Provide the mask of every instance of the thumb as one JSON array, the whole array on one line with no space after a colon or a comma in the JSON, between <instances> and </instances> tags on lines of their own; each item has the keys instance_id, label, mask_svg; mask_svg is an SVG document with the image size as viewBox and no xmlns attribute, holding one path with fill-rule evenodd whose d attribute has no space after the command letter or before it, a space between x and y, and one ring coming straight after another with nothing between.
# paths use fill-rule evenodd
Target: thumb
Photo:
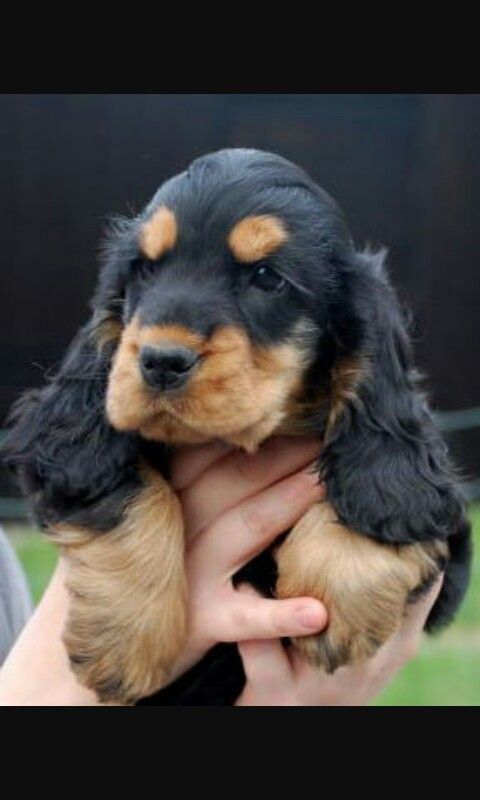
<instances>
[{"instance_id":1,"label":"thumb","mask_svg":"<svg viewBox=\"0 0 480 800\"><path fill-rule=\"evenodd\" d=\"M327 613L325 607L315 599L307 597L281 600L263 598L250 587L243 586L233 594L232 600L224 607L222 641L237 642L309 635L320 631L327 625Z\"/></svg>"}]
</instances>

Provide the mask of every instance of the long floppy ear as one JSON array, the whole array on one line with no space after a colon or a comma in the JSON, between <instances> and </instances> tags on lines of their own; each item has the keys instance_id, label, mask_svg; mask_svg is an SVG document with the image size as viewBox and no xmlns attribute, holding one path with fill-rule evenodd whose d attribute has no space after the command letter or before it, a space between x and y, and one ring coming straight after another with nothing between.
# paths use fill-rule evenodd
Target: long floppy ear
<instances>
[{"instance_id":1,"label":"long floppy ear","mask_svg":"<svg viewBox=\"0 0 480 800\"><path fill-rule=\"evenodd\" d=\"M330 421L320 467L326 482L328 497L342 522L351 528L382 541L398 543L416 542L436 538L444 540L453 535L464 523L464 502L447 453L447 448L437 429L425 399L417 387L418 380L412 364L411 346L399 305L384 273L383 255L359 254L350 268L346 265L344 275L347 312L337 326L337 358L332 372ZM355 330L356 344L344 341Z\"/></svg>"},{"instance_id":2,"label":"long floppy ear","mask_svg":"<svg viewBox=\"0 0 480 800\"><path fill-rule=\"evenodd\" d=\"M127 500L138 484L137 471L137 442L135 437L115 431L106 420L104 399L111 360L121 331L121 288L118 268L114 262L117 256L110 247L95 299L92 318L79 332L73 341L57 373L44 388L27 392L16 403L6 424L10 429L2 446L2 455L7 465L17 474L24 493L30 497L37 519L41 525L47 526L60 521L106 531L117 524ZM123 239L120 235L117 240L120 245Z\"/></svg>"},{"instance_id":3,"label":"long floppy ear","mask_svg":"<svg viewBox=\"0 0 480 800\"><path fill-rule=\"evenodd\" d=\"M60 521L107 531L117 523L126 501L126 478L133 491L136 484L136 443L134 437L116 432L109 424L104 415L104 400L111 345L97 351L90 323L75 338L58 373L45 388L28 392L22 396L13 408L8 422L10 429L2 448L5 463L16 473L23 491L31 499L37 521L45 527Z\"/></svg>"}]
</instances>

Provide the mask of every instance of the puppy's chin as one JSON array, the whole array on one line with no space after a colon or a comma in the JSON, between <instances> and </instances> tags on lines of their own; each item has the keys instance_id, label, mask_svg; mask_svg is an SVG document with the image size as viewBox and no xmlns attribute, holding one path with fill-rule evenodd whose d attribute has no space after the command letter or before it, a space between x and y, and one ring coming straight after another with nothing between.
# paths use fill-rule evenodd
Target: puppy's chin
<instances>
[{"instance_id":1,"label":"puppy's chin","mask_svg":"<svg viewBox=\"0 0 480 800\"><path fill-rule=\"evenodd\" d=\"M125 431L134 431L144 438L149 440L171 444L201 444L216 440L221 440L250 452L254 452L262 442L280 428L285 414L273 411L239 428L232 428L233 419L228 426L223 422L216 423L215 419L210 419L205 428L198 425L194 419L190 423L190 414L188 422L176 413L170 403L168 409L164 407L134 424L131 415L122 415L120 420L116 419L114 414L111 424L118 430Z\"/></svg>"},{"instance_id":2,"label":"puppy's chin","mask_svg":"<svg viewBox=\"0 0 480 800\"><path fill-rule=\"evenodd\" d=\"M140 427L139 432L141 436L147 439L174 444L200 444L215 440L220 440L253 453L263 441L275 432L280 426L281 416L273 413L239 429L225 428L221 425L216 426L214 421L209 425L208 430L191 426L182 420L168 413L162 413L153 418Z\"/></svg>"},{"instance_id":3,"label":"puppy's chin","mask_svg":"<svg viewBox=\"0 0 480 800\"><path fill-rule=\"evenodd\" d=\"M153 416L142 424L138 431L143 438L151 440L174 444L200 444L208 442L214 437L210 433L197 430L187 425L180 419L165 411Z\"/></svg>"}]
</instances>

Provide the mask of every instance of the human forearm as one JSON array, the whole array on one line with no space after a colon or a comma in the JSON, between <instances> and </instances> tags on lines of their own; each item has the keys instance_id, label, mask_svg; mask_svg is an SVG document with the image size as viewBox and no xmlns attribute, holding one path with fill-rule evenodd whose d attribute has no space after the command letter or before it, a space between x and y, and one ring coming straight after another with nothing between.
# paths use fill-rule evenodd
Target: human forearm
<instances>
[{"instance_id":1,"label":"human forearm","mask_svg":"<svg viewBox=\"0 0 480 800\"><path fill-rule=\"evenodd\" d=\"M60 560L51 582L40 603L16 642L0 671L0 704L5 706L40 705L44 706L97 705L96 696L77 682L69 666L68 659L62 640L62 632L68 608L68 597L65 585L65 564Z\"/></svg>"}]
</instances>

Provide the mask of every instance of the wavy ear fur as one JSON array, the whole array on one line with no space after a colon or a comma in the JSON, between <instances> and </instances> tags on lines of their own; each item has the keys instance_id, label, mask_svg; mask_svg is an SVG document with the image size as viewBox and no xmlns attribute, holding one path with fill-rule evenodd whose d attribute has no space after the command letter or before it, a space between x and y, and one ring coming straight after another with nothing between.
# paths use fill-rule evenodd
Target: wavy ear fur
<instances>
[{"instance_id":1,"label":"wavy ear fur","mask_svg":"<svg viewBox=\"0 0 480 800\"><path fill-rule=\"evenodd\" d=\"M17 473L23 492L31 498L38 523L44 526L60 521L106 531L117 524L129 494L134 492L138 482L136 470L137 445L134 437L116 432L104 417L104 397L112 345L98 351L94 339L94 328L90 322L76 336L58 373L45 388L28 392L22 396L13 408L9 420L10 429L2 449L5 462Z\"/></svg>"},{"instance_id":2,"label":"wavy ear fur","mask_svg":"<svg viewBox=\"0 0 480 800\"><path fill-rule=\"evenodd\" d=\"M443 596L448 592L458 605L468 580L469 547L469 527L465 515L465 503L444 442L436 426L425 398L418 389L418 378L413 368L411 348L403 316L383 270L383 254L377 257L367 253L357 255L353 264L345 266L343 274L345 295L342 302L344 311L336 331L337 360L336 370L350 377L350 385L337 381L343 388L343 401L339 410L338 397L320 464L327 488L327 495L343 524L380 541L402 543L425 541L433 539L449 540L452 558L463 565L455 578L456 587L449 586L449 575L445 581ZM345 318L350 319L349 330L355 329L357 340L353 350L345 326Z\"/></svg>"},{"instance_id":3,"label":"wavy ear fur","mask_svg":"<svg viewBox=\"0 0 480 800\"><path fill-rule=\"evenodd\" d=\"M122 290L118 259L127 229L127 223L115 228L105 260L93 306L93 317L78 333L71 344L59 370L45 387L27 392L15 404L7 421L9 431L1 449L5 463L16 473L24 493L29 496L39 525L47 526L60 521L99 530L107 530L118 524L126 503L139 486L137 474L138 446L137 437L115 431L105 417L104 400L110 364L121 327Z\"/></svg>"}]
</instances>

